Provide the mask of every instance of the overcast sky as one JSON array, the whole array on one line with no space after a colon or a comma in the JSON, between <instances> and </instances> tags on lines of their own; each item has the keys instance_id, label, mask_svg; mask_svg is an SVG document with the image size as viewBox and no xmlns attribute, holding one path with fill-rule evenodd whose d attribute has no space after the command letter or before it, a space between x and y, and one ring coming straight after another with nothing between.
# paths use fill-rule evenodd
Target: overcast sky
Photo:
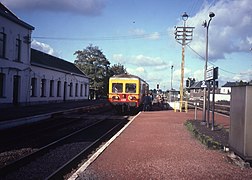
<instances>
[{"instance_id":1,"label":"overcast sky","mask_svg":"<svg viewBox=\"0 0 252 180\"><path fill-rule=\"evenodd\" d=\"M186 25L195 27L193 34L193 40L185 49L185 80L188 77L196 78L196 80L203 80L203 72L205 61L206 28L202 26L203 21L209 20L208 13L213 11L215 15L212 20L209 27L209 66L219 67L219 79L221 86L227 81L247 81L252 80L252 40L252 5L251 0L191 0L189 1L181 0L108 0L35 0L0 0L5 5L15 14L21 19L35 27L35 29L32 34L32 47L45 52L72 62L75 60L74 52L85 48L90 44L98 46L112 64L119 63L123 64L129 73L139 76L149 82L151 88L156 88L156 84L160 84L160 89L171 89L171 66L174 65L173 82L173 87L179 91L181 62L182 56L181 45L177 43L174 37L174 26L182 26L183 22L181 16L185 11L189 16Z\"/></svg>"}]
</instances>

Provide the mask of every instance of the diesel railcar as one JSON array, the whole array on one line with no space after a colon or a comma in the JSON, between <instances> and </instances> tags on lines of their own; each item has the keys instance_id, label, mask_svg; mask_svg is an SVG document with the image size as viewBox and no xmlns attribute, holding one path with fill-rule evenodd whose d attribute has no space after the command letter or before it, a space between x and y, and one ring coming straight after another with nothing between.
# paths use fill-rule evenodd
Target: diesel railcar
<instances>
[{"instance_id":1,"label":"diesel railcar","mask_svg":"<svg viewBox=\"0 0 252 180\"><path fill-rule=\"evenodd\" d=\"M128 111L132 108L136 108L140 106L142 103L144 95L147 95L149 90L149 85L142 79L137 76L129 74L121 74L119 75L115 75L109 78L109 101L115 106L123 111Z\"/></svg>"}]
</instances>

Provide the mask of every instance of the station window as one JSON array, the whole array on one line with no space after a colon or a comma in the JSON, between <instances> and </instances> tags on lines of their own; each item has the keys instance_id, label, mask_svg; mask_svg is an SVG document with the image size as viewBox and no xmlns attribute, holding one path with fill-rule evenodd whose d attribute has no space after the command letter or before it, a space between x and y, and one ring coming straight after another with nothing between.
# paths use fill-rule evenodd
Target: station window
<instances>
[{"instance_id":1,"label":"station window","mask_svg":"<svg viewBox=\"0 0 252 180\"><path fill-rule=\"evenodd\" d=\"M42 79L41 82L41 97L46 97L46 79Z\"/></svg>"},{"instance_id":2,"label":"station window","mask_svg":"<svg viewBox=\"0 0 252 180\"><path fill-rule=\"evenodd\" d=\"M15 55L15 60L17 61L21 61L21 40L20 39L16 39Z\"/></svg>"},{"instance_id":3,"label":"station window","mask_svg":"<svg viewBox=\"0 0 252 180\"><path fill-rule=\"evenodd\" d=\"M36 92L37 82L37 78L31 78L31 88L30 95L31 97L35 97L37 95Z\"/></svg>"},{"instance_id":4,"label":"station window","mask_svg":"<svg viewBox=\"0 0 252 180\"><path fill-rule=\"evenodd\" d=\"M4 97L4 93L5 81L5 74L4 73L0 73L0 97Z\"/></svg>"},{"instance_id":5,"label":"station window","mask_svg":"<svg viewBox=\"0 0 252 180\"><path fill-rule=\"evenodd\" d=\"M81 84L80 89L80 95L82 98L83 94L83 84Z\"/></svg>"},{"instance_id":6,"label":"station window","mask_svg":"<svg viewBox=\"0 0 252 180\"><path fill-rule=\"evenodd\" d=\"M57 97L61 97L61 81L58 81L57 84Z\"/></svg>"},{"instance_id":7,"label":"station window","mask_svg":"<svg viewBox=\"0 0 252 180\"><path fill-rule=\"evenodd\" d=\"M78 83L76 83L75 86L75 95L77 98L78 94Z\"/></svg>"},{"instance_id":8,"label":"station window","mask_svg":"<svg viewBox=\"0 0 252 180\"><path fill-rule=\"evenodd\" d=\"M1 58L5 58L5 54L6 42L6 34L2 32L0 34L0 56Z\"/></svg>"},{"instance_id":9,"label":"station window","mask_svg":"<svg viewBox=\"0 0 252 180\"><path fill-rule=\"evenodd\" d=\"M73 83L71 82L69 86L70 86L69 96L72 97L74 95L72 94L73 92L72 93L73 87Z\"/></svg>"},{"instance_id":10,"label":"station window","mask_svg":"<svg viewBox=\"0 0 252 180\"><path fill-rule=\"evenodd\" d=\"M85 97L87 97L87 84L85 84Z\"/></svg>"},{"instance_id":11,"label":"station window","mask_svg":"<svg viewBox=\"0 0 252 180\"><path fill-rule=\"evenodd\" d=\"M112 83L112 92L117 93L121 93L123 90L123 84L121 83Z\"/></svg>"},{"instance_id":12,"label":"station window","mask_svg":"<svg viewBox=\"0 0 252 180\"><path fill-rule=\"evenodd\" d=\"M50 95L49 93L50 97L52 97L54 96L54 80L50 80Z\"/></svg>"},{"instance_id":13,"label":"station window","mask_svg":"<svg viewBox=\"0 0 252 180\"><path fill-rule=\"evenodd\" d=\"M126 93L136 93L136 84L134 83L126 83Z\"/></svg>"}]
</instances>

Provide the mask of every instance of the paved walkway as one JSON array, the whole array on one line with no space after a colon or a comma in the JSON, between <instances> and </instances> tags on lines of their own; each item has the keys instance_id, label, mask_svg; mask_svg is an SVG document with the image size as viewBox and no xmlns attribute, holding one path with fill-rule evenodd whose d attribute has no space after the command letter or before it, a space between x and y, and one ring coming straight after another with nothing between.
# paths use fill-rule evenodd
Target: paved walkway
<instances>
[{"instance_id":1,"label":"paved walkway","mask_svg":"<svg viewBox=\"0 0 252 180\"><path fill-rule=\"evenodd\" d=\"M185 120L194 118L194 111L184 112L162 111L152 111L148 112L143 112L131 122L127 128L99 155L97 159L88 166L85 163L81 169L71 178L78 177L77 179L152 179L252 179L252 169L243 169L228 162L225 153L218 151L208 149L198 141L192 137L184 125ZM227 117L225 121L230 121ZM220 121L224 122L225 118ZM218 123L218 116L216 120Z\"/></svg>"},{"instance_id":2,"label":"paved walkway","mask_svg":"<svg viewBox=\"0 0 252 180\"><path fill-rule=\"evenodd\" d=\"M107 100L99 100L95 101L89 100L86 100L82 101L70 101L58 103L41 104L28 106L12 107L4 108L0 108L0 130L2 130L22 125L36 122L50 118L55 115L63 113L67 111L71 111L81 109L88 107L92 107L102 105L109 104Z\"/></svg>"},{"instance_id":3,"label":"paved walkway","mask_svg":"<svg viewBox=\"0 0 252 180\"><path fill-rule=\"evenodd\" d=\"M58 103L40 104L27 106L23 106L11 107L0 108L0 121L13 120L21 118L34 116L41 115L49 113L58 112L67 110L80 107L96 104L98 104L102 102L107 102L107 100L99 100L95 101L91 100L84 100L82 101L69 101Z\"/></svg>"}]
</instances>

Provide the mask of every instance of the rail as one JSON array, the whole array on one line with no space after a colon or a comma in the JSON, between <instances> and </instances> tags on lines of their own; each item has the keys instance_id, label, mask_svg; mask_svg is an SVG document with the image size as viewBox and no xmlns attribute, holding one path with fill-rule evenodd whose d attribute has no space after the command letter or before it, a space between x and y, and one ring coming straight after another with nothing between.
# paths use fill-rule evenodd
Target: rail
<instances>
[{"instance_id":1,"label":"rail","mask_svg":"<svg viewBox=\"0 0 252 180\"><path fill-rule=\"evenodd\" d=\"M216 112L227 115L229 116L230 114L230 105L228 104L224 104L217 102L215 104L215 112ZM195 107L194 103L197 101L189 101L188 104L188 108L193 108ZM198 101L196 102L200 105L197 106L197 108L202 109L203 107L203 101ZM210 111L212 111L212 106L210 103Z\"/></svg>"},{"instance_id":2,"label":"rail","mask_svg":"<svg viewBox=\"0 0 252 180\"><path fill-rule=\"evenodd\" d=\"M126 123L125 119L121 121L116 120L108 116L102 119L98 122L87 127L85 127L79 130L49 144L43 147L31 154L19 159L12 163L5 166L0 169L0 176L6 177L11 179L13 177L19 177L19 173L27 175L27 170L28 173L37 174L32 172L33 162L38 162L39 166L45 168L49 168L46 166L51 166L55 163L54 167L49 170L39 170L44 171L40 179L53 179L62 175L62 174L66 174L66 170L72 167L73 163L77 161L83 155L90 152L96 148L93 146L98 146L113 130L117 128L125 122ZM54 157L56 156L64 156L63 160L54 161L51 159L59 159L63 157ZM50 163L47 162L43 159L49 159ZM47 157L51 157L53 153L53 158L44 158ZM66 152L64 153L60 155L60 152ZM20 170L21 166L22 168L21 173ZM72 149L77 149L73 151Z\"/></svg>"}]
</instances>

